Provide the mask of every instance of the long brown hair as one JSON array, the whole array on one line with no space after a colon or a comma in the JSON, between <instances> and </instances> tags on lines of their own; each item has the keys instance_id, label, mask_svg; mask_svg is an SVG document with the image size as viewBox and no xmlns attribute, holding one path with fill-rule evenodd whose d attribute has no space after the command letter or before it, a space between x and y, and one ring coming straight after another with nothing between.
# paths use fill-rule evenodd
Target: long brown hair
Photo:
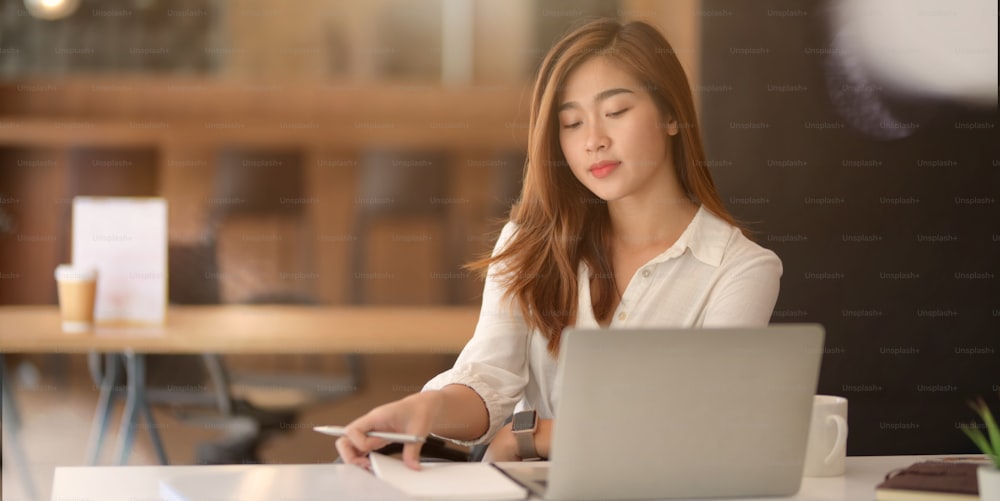
<instances>
[{"instance_id":1,"label":"long brown hair","mask_svg":"<svg viewBox=\"0 0 1000 501\"><path fill-rule=\"evenodd\" d=\"M618 293L608 252L611 228L607 205L574 177L560 147L556 106L567 76L590 57L601 56L614 60L639 80L652 96L663 117L676 119L680 132L674 136L664 135L670 142L676 174L683 190L693 200L731 224L738 226L721 201L707 167L690 88L685 73L670 44L654 27L642 22L620 23L614 20L604 19L590 22L576 29L556 43L542 62L533 89L530 113L528 152L520 201L512 208L511 219L518 229L503 249L495 255L469 264L470 269L484 270L493 264L502 264L499 276L507 298L516 302L530 329L537 329L548 341L548 349L553 355L558 352L562 330L574 322L577 312L579 263L586 262L595 280L593 299L594 316L603 320L610 316Z\"/></svg>"}]
</instances>

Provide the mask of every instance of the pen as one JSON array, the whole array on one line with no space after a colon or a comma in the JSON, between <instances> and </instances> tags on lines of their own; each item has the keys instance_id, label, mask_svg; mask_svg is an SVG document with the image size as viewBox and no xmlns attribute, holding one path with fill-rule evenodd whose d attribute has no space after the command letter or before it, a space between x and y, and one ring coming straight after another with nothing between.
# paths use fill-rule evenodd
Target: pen
<instances>
[{"instance_id":1,"label":"pen","mask_svg":"<svg viewBox=\"0 0 1000 501\"><path fill-rule=\"evenodd\" d=\"M367 436L386 440L397 443L425 443L427 438L415 435L387 432L371 431L366 433ZM342 436L346 434L345 428L340 426L315 426L313 430L327 435L336 436Z\"/></svg>"}]
</instances>

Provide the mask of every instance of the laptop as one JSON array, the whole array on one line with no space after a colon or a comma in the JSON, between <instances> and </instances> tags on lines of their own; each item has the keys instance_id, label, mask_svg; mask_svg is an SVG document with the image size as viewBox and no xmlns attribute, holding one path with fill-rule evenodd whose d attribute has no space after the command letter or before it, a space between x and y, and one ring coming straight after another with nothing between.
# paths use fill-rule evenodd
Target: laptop
<instances>
[{"instance_id":1,"label":"laptop","mask_svg":"<svg viewBox=\"0 0 1000 501\"><path fill-rule=\"evenodd\" d=\"M792 495L800 489L808 431L823 349L824 329L818 324L782 324L760 328L694 329L566 329L562 342L557 375L561 385L549 461L499 464L503 471L544 499L561 500L779 496Z\"/></svg>"}]
</instances>

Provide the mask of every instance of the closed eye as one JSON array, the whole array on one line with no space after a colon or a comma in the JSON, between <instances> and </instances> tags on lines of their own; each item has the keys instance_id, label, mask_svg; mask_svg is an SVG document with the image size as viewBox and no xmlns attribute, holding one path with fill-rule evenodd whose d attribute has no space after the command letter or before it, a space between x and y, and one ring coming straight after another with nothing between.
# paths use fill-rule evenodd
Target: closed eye
<instances>
[{"instance_id":1,"label":"closed eye","mask_svg":"<svg viewBox=\"0 0 1000 501\"><path fill-rule=\"evenodd\" d=\"M606 116L611 118L618 117L622 115L626 112L630 110L630 108L625 108L618 111L609 113Z\"/></svg>"},{"instance_id":2,"label":"closed eye","mask_svg":"<svg viewBox=\"0 0 1000 501\"><path fill-rule=\"evenodd\" d=\"M564 129L574 129L578 128L581 124L582 123L578 121L576 122L564 125L563 126Z\"/></svg>"}]
</instances>

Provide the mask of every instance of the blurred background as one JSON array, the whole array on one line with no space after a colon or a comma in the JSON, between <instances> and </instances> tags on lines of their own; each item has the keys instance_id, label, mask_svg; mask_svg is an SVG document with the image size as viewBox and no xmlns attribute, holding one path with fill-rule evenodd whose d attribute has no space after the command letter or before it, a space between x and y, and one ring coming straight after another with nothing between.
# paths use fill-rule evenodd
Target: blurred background
<instances>
[{"instance_id":1,"label":"blurred background","mask_svg":"<svg viewBox=\"0 0 1000 501\"><path fill-rule=\"evenodd\" d=\"M406 304L478 305L481 282L459 266L488 250L521 185L532 73L554 40L585 18L601 16L644 20L662 29L685 67L700 111L710 168L731 211L784 260L785 274L773 322L821 322L829 331L819 391L850 398L851 455L971 451L956 424L973 418L964 400L1000 393L1000 269L1000 156L997 138L997 3L988 1L732 0L374 0L363 2L304 0L0 0L0 304L55 304L54 266L69 259L70 201L77 195L161 196L169 200L170 296L174 303ZM43 357L7 355L7 372L26 418L25 441L37 484L47 489L53 464L80 464L96 395L82 356L56 354ZM368 356L364 391L308 405L299 422L341 423L379 403L406 395L449 364L449 357ZM322 377L344 371L342 357L313 355L294 357L227 356L226 363L235 373L274 373ZM333 460L332 441L318 441L305 430L288 430L261 446L262 461L310 462ZM172 463L199 462L197 445L219 431L180 423L164 412L160 420ZM22 492L4 463L4 497ZM58 443L43 444L52 423L61 423ZM272 391L257 401L295 399ZM154 461L140 451L131 462Z\"/></svg>"}]
</instances>

